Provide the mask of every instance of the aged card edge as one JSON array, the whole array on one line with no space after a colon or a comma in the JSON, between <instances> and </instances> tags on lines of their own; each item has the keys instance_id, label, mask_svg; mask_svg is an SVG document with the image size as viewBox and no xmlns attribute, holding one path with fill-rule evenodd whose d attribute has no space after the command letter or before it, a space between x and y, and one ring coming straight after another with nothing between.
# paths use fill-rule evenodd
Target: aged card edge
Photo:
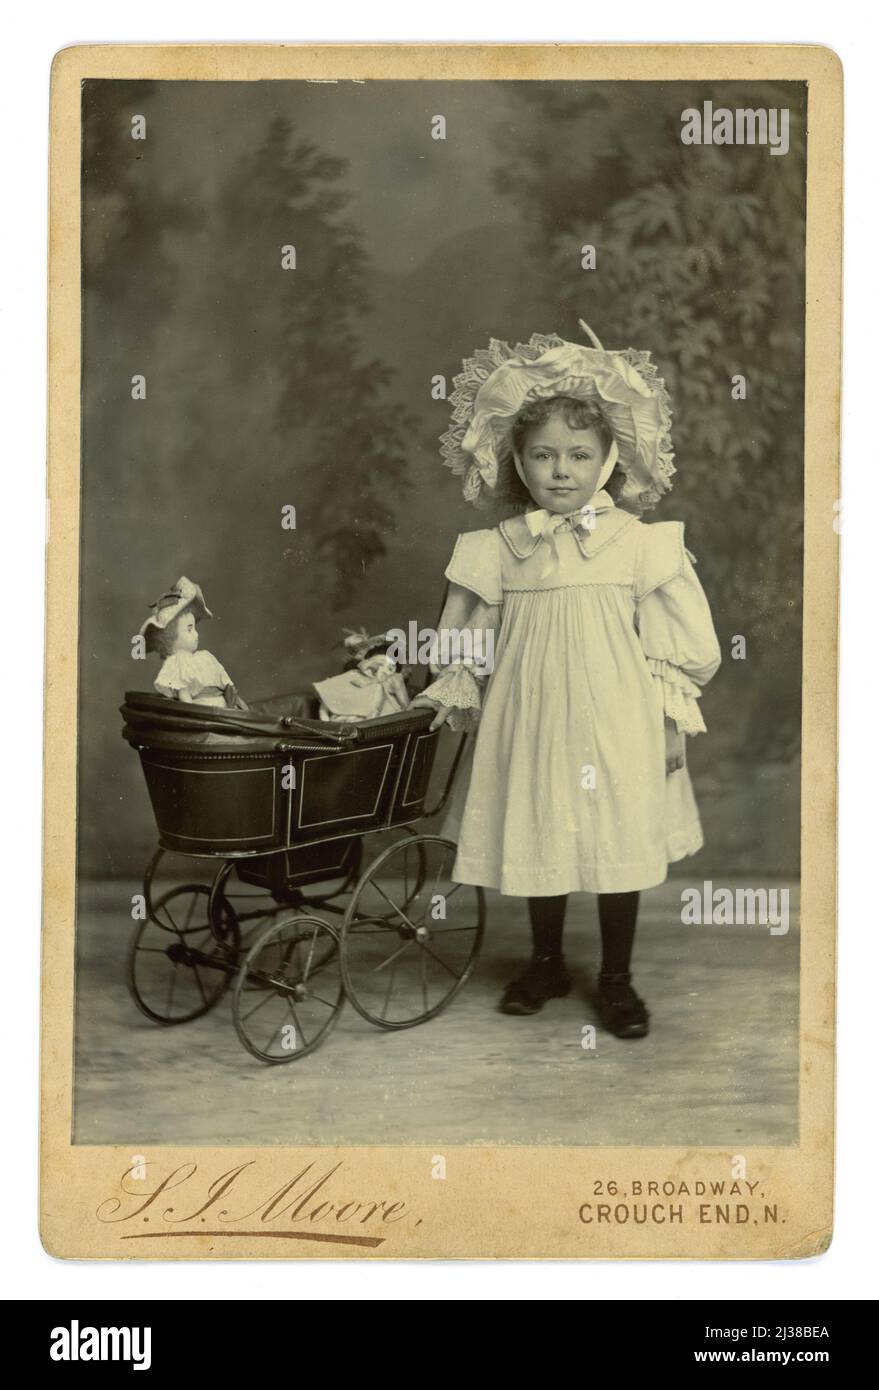
<instances>
[{"instance_id":1,"label":"aged card edge","mask_svg":"<svg viewBox=\"0 0 879 1390\"><path fill-rule=\"evenodd\" d=\"M834 1118L838 538L832 523L839 482L842 184L842 65L833 50L819 45L194 45L82 45L61 50L53 60L50 146L48 479L52 515L47 560L41 1067L41 1154L40 1235L47 1252L57 1258L120 1258L118 1245L101 1244L82 1211L68 1211L76 1184L119 1172L126 1148L71 1145L75 886L80 366L79 237L80 87L86 77L181 80L331 79L614 80L797 80L809 83L806 363L806 484L803 677L803 848L800 1055L801 1144L790 1150L750 1151L789 1171L788 1192L806 1230L768 1250L664 1252L662 1258L802 1259L823 1253L832 1239ZM372 1258L658 1258L657 1249L583 1251L550 1205L529 1217L547 1232L537 1242L522 1235L512 1249L495 1232L498 1212L455 1211L439 1238ZM571 1149L563 1151L573 1168L624 1163L625 1156L696 1174L718 1155L710 1149ZM500 1205L514 1208L547 1156L545 1149L460 1149L444 1146L466 1166L503 1167L516 1156ZM399 1191L399 1166L411 1156L424 1163L425 1148L401 1147L344 1150L349 1157L375 1158ZM291 1258L254 1249L210 1252L196 1241L185 1253L151 1258ZM185 1152L229 1162L229 1149L152 1150L178 1160ZM251 1150L271 1161L286 1150Z\"/></svg>"}]
</instances>

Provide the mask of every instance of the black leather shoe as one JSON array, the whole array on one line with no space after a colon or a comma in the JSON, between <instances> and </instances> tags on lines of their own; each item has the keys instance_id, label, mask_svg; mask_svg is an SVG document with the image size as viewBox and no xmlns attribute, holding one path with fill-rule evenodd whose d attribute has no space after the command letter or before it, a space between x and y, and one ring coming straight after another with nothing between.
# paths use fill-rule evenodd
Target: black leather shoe
<instances>
[{"instance_id":1,"label":"black leather shoe","mask_svg":"<svg viewBox=\"0 0 879 1390\"><path fill-rule=\"evenodd\" d=\"M570 992L572 981L566 970L563 957L534 956L524 974L507 986L500 1003L500 1011L515 1015L530 1015L539 1011L548 999L565 996Z\"/></svg>"},{"instance_id":2,"label":"black leather shoe","mask_svg":"<svg viewBox=\"0 0 879 1390\"><path fill-rule=\"evenodd\" d=\"M600 972L598 978L597 1006L600 1018L605 1028L619 1038L632 1039L646 1036L649 1031L649 1011L644 1002L631 987L631 974L627 972Z\"/></svg>"}]
</instances>

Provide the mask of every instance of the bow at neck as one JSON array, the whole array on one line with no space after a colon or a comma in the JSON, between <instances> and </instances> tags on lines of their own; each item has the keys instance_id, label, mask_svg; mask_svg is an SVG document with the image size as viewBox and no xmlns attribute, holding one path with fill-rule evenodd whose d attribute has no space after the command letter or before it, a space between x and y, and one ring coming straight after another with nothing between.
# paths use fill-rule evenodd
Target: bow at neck
<instances>
[{"instance_id":1,"label":"bow at neck","mask_svg":"<svg viewBox=\"0 0 879 1390\"><path fill-rule=\"evenodd\" d=\"M558 558L555 537L566 531L572 532L582 555L586 556L587 552L584 548L584 543L595 529L597 514L614 506L610 496L602 489L595 493L588 502L568 513L560 514L541 509L526 513L524 519L531 535L545 541L552 553L544 567L544 577L558 568Z\"/></svg>"},{"instance_id":2,"label":"bow at neck","mask_svg":"<svg viewBox=\"0 0 879 1390\"><path fill-rule=\"evenodd\" d=\"M632 518L616 508L612 498L604 489L599 489L586 504L568 513L555 513L542 509L536 509L501 523L500 530L507 543L518 558L523 559L532 554L539 546L547 552L542 577L547 577L557 570L559 563L557 544L558 537L568 531L572 534L583 558L587 558L610 542ZM600 528L600 539L595 533L600 513L609 513Z\"/></svg>"},{"instance_id":3,"label":"bow at neck","mask_svg":"<svg viewBox=\"0 0 879 1390\"><path fill-rule=\"evenodd\" d=\"M525 513L524 519L532 536L541 536L558 533L568 529L576 534L582 532L588 533L594 530L596 517L599 512L607 510L614 505L610 495L602 489L595 493L588 502L568 513L561 514L539 509Z\"/></svg>"}]
</instances>

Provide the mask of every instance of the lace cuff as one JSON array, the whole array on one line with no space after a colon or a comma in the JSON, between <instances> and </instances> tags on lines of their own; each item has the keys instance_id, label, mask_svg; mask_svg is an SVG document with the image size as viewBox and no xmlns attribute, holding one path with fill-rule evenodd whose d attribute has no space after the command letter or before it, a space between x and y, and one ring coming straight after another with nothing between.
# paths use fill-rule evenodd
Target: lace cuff
<instances>
[{"instance_id":1,"label":"lace cuff","mask_svg":"<svg viewBox=\"0 0 879 1390\"><path fill-rule=\"evenodd\" d=\"M662 686L665 716L674 722L679 733L690 735L708 732L697 701L701 698L701 689L681 669L664 660L648 658L648 664L652 674Z\"/></svg>"},{"instance_id":2,"label":"lace cuff","mask_svg":"<svg viewBox=\"0 0 879 1390\"><path fill-rule=\"evenodd\" d=\"M477 726L481 704L481 695L472 662L463 662L447 666L433 683L423 691L422 695L453 711L446 721L452 731L471 731Z\"/></svg>"}]
</instances>

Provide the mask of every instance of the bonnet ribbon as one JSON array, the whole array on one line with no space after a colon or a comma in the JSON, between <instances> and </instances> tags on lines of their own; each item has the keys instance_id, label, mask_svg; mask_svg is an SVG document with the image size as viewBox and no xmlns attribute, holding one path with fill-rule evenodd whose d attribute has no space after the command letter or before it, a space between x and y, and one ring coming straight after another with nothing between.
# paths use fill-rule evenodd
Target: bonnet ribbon
<instances>
[{"instance_id":1,"label":"bonnet ribbon","mask_svg":"<svg viewBox=\"0 0 879 1390\"><path fill-rule=\"evenodd\" d=\"M183 596L179 587L175 587L160 596L158 600L153 603L149 604L150 608L159 611L164 608L172 605L178 603Z\"/></svg>"}]
</instances>

